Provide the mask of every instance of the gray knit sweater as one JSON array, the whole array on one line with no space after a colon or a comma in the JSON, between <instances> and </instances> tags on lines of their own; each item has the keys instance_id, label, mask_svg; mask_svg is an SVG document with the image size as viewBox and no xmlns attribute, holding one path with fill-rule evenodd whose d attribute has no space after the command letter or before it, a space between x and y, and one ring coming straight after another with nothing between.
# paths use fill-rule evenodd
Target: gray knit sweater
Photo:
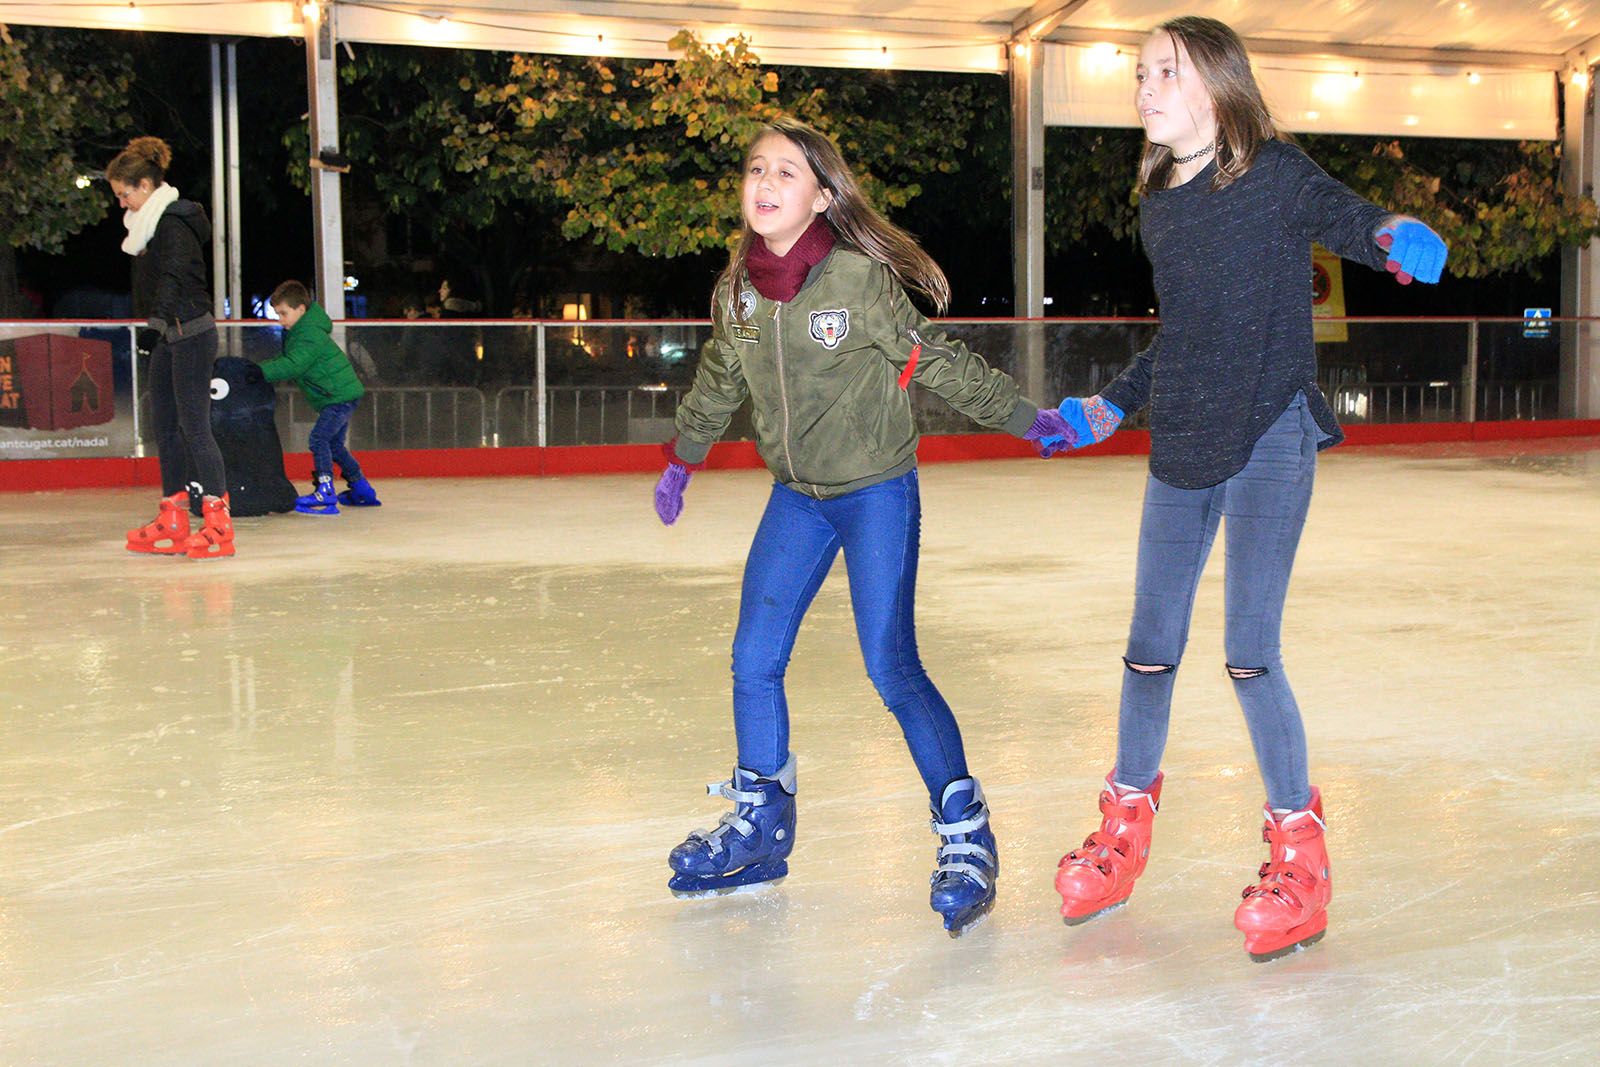
<instances>
[{"instance_id":1,"label":"gray knit sweater","mask_svg":"<svg viewBox=\"0 0 1600 1067\"><path fill-rule=\"evenodd\" d=\"M1390 213L1366 201L1326 174L1296 146L1274 140L1262 146L1249 172L1228 186L1213 192L1214 162L1182 186L1148 193L1141 207L1141 236L1152 267L1162 326L1151 346L1099 395L1129 414L1149 403L1152 444L1150 472L1161 481L1179 488L1204 488L1226 480L1244 467L1256 442L1301 390L1325 436L1319 447L1328 447L1344 439L1335 416L1316 383L1316 356L1313 335L1311 242L1316 241L1339 255L1382 271L1388 258L1373 236Z\"/></svg>"}]
</instances>

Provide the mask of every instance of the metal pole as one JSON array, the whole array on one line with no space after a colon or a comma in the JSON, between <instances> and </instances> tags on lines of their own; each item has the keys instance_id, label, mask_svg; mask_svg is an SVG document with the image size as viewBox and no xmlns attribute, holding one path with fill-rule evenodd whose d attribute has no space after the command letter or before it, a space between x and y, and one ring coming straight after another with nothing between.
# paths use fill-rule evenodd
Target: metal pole
<instances>
[{"instance_id":1,"label":"metal pole","mask_svg":"<svg viewBox=\"0 0 1600 1067\"><path fill-rule=\"evenodd\" d=\"M143 457L144 453L139 408L139 358L137 340L137 327L127 327L130 344L131 383L133 416L133 455L137 458Z\"/></svg>"},{"instance_id":2,"label":"metal pole","mask_svg":"<svg viewBox=\"0 0 1600 1067\"><path fill-rule=\"evenodd\" d=\"M1024 33L1014 37L1009 47L1012 144L1014 314L1020 318L1038 318L1044 315L1044 211L1045 197L1043 72L1046 45ZM1041 398L1045 391L1045 329L1040 323L1021 323L1015 374L1025 395Z\"/></svg>"},{"instance_id":3,"label":"metal pole","mask_svg":"<svg viewBox=\"0 0 1600 1067\"><path fill-rule=\"evenodd\" d=\"M1561 178L1563 190L1573 196L1593 198L1600 183L1600 119L1596 107L1596 69L1588 64L1589 41L1563 57L1574 71L1581 69L1587 76L1582 86L1568 81L1562 88L1564 106L1562 111ZM1560 363L1557 416L1565 418L1594 418L1600 409L1600 339L1581 321L1570 331L1560 329ZM1592 239L1582 245L1562 250L1562 281L1559 314L1564 317L1600 316L1600 239ZM1557 77L1567 77L1566 69Z\"/></svg>"},{"instance_id":4,"label":"metal pole","mask_svg":"<svg viewBox=\"0 0 1600 1067\"><path fill-rule=\"evenodd\" d=\"M1044 197L1045 193L1043 68L1045 45L1021 33L1009 45L1012 148L1014 315L1020 318L1040 317L1043 313L1044 263Z\"/></svg>"},{"instance_id":5,"label":"metal pole","mask_svg":"<svg viewBox=\"0 0 1600 1067\"><path fill-rule=\"evenodd\" d=\"M338 149L337 83L333 5L308 4L305 26L309 111L309 144L311 163L316 164L321 151ZM337 321L345 318L343 281L342 206L339 174L314 165L310 168L315 246L315 285L318 299L331 318Z\"/></svg>"},{"instance_id":6,"label":"metal pole","mask_svg":"<svg viewBox=\"0 0 1600 1067\"><path fill-rule=\"evenodd\" d=\"M240 136L239 101L237 69L237 42L229 42L226 47L227 77L227 172L228 228L227 260L228 280L227 296L231 304L231 318L245 318L245 313L242 280L242 250Z\"/></svg>"},{"instance_id":7,"label":"metal pole","mask_svg":"<svg viewBox=\"0 0 1600 1067\"><path fill-rule=\"evenodd\" d=\"M547 447L547 399L546 360L546 327L542 322L537 325L536 340L536 382L538 393L536 444L541 448Z\"/></svg>"},{"instance_id":8,"label":"metal pole","mask_svg":"<svg viewBox=\"0 0 1600 1067\"><path fill-rule=\"evenodd\" d=\"M224 267L226 261L227 233L225 215L225 150L223 118L222 80L220 43L213 37L210 42L212 105L211 109L212 161L212 261L213 314L217 319L227 318L227 296Z\"/></svg>"},{"instance_id":9,"label":"metal pole","mask_svg":"<svg viewBox=\"0 0 1600 1067\"><path fill-rule=\"evenodd\" d=\"M1479 323L1475 318L1469 326L1467 370L1466 380L1465 421L1470 423L1477 421L1477 398L1479 371Z\"/></svg>"}]
</instances>

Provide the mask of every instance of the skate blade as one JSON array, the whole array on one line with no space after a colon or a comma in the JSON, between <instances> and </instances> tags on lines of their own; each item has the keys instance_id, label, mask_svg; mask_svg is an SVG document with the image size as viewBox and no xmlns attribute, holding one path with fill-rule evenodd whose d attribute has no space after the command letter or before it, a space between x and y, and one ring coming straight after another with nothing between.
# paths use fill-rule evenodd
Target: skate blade
<instances>
[{"instance_id":1,"label":"skate blade","mask_svg":"<svg viewBox=\"0 0 1600 1067\"><path fill-rule=\"evenodd\" d=\"M1315 944L1324 938L1326 934L1325 928L1305 938L1288 944L1279 948L1259 953L1247 950L1252 961L1258 963L1270 962L1293 954Z\"/></svg>"},{"instance_id":2,"label":"skate blade","mask_svg":"<svg viewBox=\"0 0 1600 1067\"><path fill-rule=\"evenodd\" d=\"M950 941L956 941L982 926L994 908L994 902L990 902L972 917L959 925L952 925L944 927L944 933L950 934Z\"/></svg>"},{"instance_id":3,"label":"skate blade","mask_svg":"<svg viewBox=\"0 0 1600 1067\"><path fill-rule=\"evenodd\" d=\"M1124 899L1092 912L1077 916L1063 915L1063 922L1066 926L1073 927L1081 925L1120 909L1126 906L1128 900Z\"/></svg>"},{"instance_id":4,"label":"skate blade","mask_svg":"<svg viewBox=\"0 0 1600 1067\"><path fill-rule=\"evenodd\" d=\"M736 895L757 893L765 889L779 885L784 881L786 876L781 876L770 880L725 887L711 887L695 890L669 888L673 896L681 900L695 900Z\"/></svg>"},{"instance_id":5,"label":"skate blade","mask_svg":"<svg viewBox=\"0 0 1600 1067\"><path fill-rule=\"evenodd\" d=\"M186 544L140 545L129 542L125 546L126 550L139 554L170 555L183 555L186 551Z\"/></svg>"}]
</instances>

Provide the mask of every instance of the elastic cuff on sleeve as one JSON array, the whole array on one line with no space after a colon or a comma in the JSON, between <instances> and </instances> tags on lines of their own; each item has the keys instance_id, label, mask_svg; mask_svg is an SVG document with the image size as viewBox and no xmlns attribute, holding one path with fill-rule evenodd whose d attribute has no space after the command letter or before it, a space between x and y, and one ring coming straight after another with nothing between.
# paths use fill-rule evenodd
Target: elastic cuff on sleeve
<instances>
[{"instance_id":1,"label":"elastic cuff on sleeve","mask_svg":"<svg viewBox=\"0 0 1600 1067\"><path fill-rule=\"evenodd\" d=\"M676 436L661 445L663 453L669 462L676 463L691 471L703 470L706 465L706 460L712 445Z\"/></svg>"},{"instance_id":2,"label":"elastic cuff on sleeve","mask_svg":"<svg viewBox=\"0 0 1600 1067\"><path fill-rule=\"evenodd\" d=\"M1018 404L1003 426L1005 432L1019 438L1023 438L1029 430L1038 414L1039 408L1029 400L1023 399Z\"/></svg>"}]
</instances>

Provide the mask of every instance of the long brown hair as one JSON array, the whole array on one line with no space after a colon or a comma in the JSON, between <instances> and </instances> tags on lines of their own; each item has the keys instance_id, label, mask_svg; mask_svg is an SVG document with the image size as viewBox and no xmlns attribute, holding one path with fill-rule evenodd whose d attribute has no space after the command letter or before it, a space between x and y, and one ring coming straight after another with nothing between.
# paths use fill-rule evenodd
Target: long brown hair
<instances>
[{"instance_id":1,"label":"long brown hair","mask_svg":"<svg viewBox=\"0 0 1600 1067\"><path fill-rule=\"evenodd\" d=\"M108 181L116 181L127 186L135 186L148 177L153 187L163 184L166 170L172 159L171 149L163 139L152 136L140 136L130 141L124 150L115 157L106 168L105 175Z\"/></svg>"},{"instance_id":2,"label":"long brown hair","mask_svg":"<svg viewBox=\"0 0 1600 1067\"><path fill-rule=\"evenodd\" d=\"M831 193L831 200L823 215L833 230L838 244L886 265L901 285L924 295L940 313L950 304L950 286L941 268L906 231L884 218L867 200L835 144L820 131L798 120L783 118L763 127L750 144L750 153L765 135L783 136L798 146L821 188ZM759 238L746 222L714 291L731 295L740 283L752 243ZM744 317L735 301L735 317Z\"/></svg>"},{"instance_id":3,"label":"long brown hair","mask_svg":"<svg viewBox=\"0 0 1600 1067\"><path fill-rule=\"evenodd\" d=\"M1282 138L1256 83L1245 47L1236 32L1219 20L1198 16L1183 16L1160 24L1155 32L1166 32L1173 41L1174 63L1181 63L1180 41L1187 51L1193 67L1213 102L1217 126L1216 155L1217 171L1211 188L1221 189L1247 173L1264 141ZM1147 141L1140 164L1138 187L1140 195L1168 187L1174 163L1171 148ZM1190 72L1179 69L1180 79Z\"/></svg>"}]
</instances>

